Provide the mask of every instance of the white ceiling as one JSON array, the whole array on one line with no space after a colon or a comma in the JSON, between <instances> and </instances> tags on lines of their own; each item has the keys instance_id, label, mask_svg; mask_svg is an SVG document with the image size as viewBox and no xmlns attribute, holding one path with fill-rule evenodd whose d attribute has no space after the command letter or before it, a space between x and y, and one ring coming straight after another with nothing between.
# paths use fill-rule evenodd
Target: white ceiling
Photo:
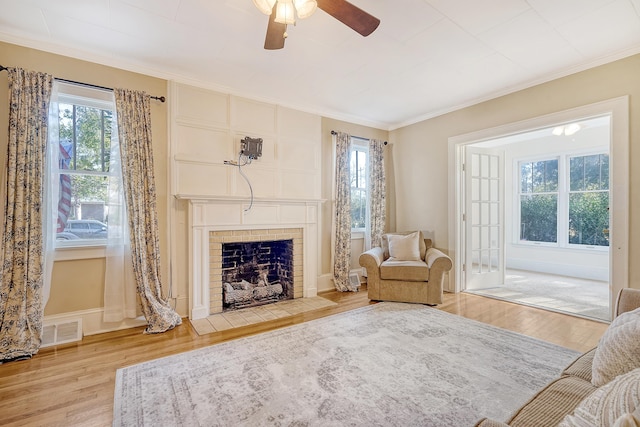
<instances>
[{"instance_id":1,"label":"white ceiling","mask_svg":"<svg viewBox=\"0 0 640 427\"><path fill-rule=\"evenodd\" d=\"M275 103L331 117L386 129L392 129L538 83L640 52L640 0L350 0L354 4L382 20L379 28L367 38L361 36L320 10L310 17L288 28L289 37L283 50L265 51L263 46L268 17L260 13L249 0L0 0L0 40L14 43Z\"/></svg>"}]
</instances>

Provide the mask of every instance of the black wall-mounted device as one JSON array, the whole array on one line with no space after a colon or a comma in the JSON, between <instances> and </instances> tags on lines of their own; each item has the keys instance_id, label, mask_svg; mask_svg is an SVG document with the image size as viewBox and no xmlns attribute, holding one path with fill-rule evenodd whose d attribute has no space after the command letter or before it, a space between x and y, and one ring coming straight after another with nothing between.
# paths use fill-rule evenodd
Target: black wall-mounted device
<instances>
[{"instance_id":1,"label":"black wall-mounted device","mask_svg":"<svg viewBox=\"0 0 640 427\"><path fill-rule=\"evenodd\" d=\"M241 151L240 149L241 154L251 159L256 159L262 156L262 148L263 138L251 138L247 136L241 140Z\"/></svg>"}]
</instances>

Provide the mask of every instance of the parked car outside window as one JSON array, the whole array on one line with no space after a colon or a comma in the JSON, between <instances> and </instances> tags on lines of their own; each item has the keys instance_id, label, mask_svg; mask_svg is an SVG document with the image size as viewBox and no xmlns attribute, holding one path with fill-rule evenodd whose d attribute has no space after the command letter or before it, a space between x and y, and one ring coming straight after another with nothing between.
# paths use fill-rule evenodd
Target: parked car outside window
<instances>
[{"instance_id":1,"label":"parked car outside window","mask_svg":"<svg viewBox=\"0 0 640 427\"><path fill-rule=\"evenodd\" d=\"M97 220L68 220L64 232L73 234L74 235L81 239L107 239L107 225Z\"/></svg>"}]
</instances>

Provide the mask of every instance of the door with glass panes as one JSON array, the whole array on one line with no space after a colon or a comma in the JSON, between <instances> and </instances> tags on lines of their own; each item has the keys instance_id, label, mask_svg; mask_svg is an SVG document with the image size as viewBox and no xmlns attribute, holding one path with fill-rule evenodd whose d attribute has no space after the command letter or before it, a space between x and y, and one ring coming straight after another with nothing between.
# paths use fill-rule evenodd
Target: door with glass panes
<instances>
[{"instance_id":1,"label":"door with glass panes","mask_svg":"<svg viewBox=\"0 0 640 427\"><path fill-rule=\"evenodd\" d=\"M496 150L467 146L465 150L465 164L464 168L465 184L465 209L463 217L466 240L464 269L466 290L472 290L503 285L505 272L504 263L504 186L503 182L504 168L503 154L501 150Z\"/></svg>"}]
</instances>

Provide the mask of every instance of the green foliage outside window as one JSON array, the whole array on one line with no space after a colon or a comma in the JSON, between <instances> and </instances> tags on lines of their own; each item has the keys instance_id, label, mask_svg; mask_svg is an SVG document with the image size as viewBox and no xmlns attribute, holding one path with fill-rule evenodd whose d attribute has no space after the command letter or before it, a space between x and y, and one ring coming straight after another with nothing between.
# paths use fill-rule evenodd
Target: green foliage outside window
<instances>
[{"instance_id":1,"label":"green foliage outside window","mask_svg":"<svg viewBox=\"0 0 640 427\"><path fill-rule=\"evenodd\" d=\"M63 147L70 158L62 169L68 169L71 185L71 200L72 208L68 219L75 219L77 210L84 202L106 202L111 144L111 136L113 115L111 111L85 106L60 103L59 108L59 136Z\"/></svg>"},{"instance_id":2,"label":"green foliage outside window","mask_svg":"<svg viewBox=\"0 0 640 427\"><path fill-rule=\"evenodd\" d=\"M533 162L524 162L520 163L521 197L520 239L525 241L557 243L558 192L558 159Z\"/></svg>"},{"instance_id":3,"label":"green foliage outside window","mask_svg":"<svg viewBox=\"0 0 640 427\"><path fill-rule=\"evenodd\" d=\"M609 154L597 154L595 155L572 157L570 161L569 225L569 243L576 244L599 246L609 246Z\"/></svg>"},{"instance_id":4,"label":"green foliage outside window","mask_svg":"<svg viewBox=\"0 0 640 427\"><path fill-rule=\"evenodd\" d=\"M558 159L530 162L520 162L520 240L524 241L558 243L558 215L568 215L568 233L567 240L569 244L597 246L609 246L609 154L569 157L569 192L559 193L558 166ZM568 212L558 212L559 197L564 197L568 206Z\"/></svg>"},{"instance_id":5,"label":"green foliage outside window","mask_svg":"<svg viewBox=\"0 0 640 427\"><path fill-rule=\"evenodd\" d=\"M520 239L526 241L555 243L557 240L557 195L528 195L526 196L521 196L521 232Z\"/></svg>"}]
</instances>

